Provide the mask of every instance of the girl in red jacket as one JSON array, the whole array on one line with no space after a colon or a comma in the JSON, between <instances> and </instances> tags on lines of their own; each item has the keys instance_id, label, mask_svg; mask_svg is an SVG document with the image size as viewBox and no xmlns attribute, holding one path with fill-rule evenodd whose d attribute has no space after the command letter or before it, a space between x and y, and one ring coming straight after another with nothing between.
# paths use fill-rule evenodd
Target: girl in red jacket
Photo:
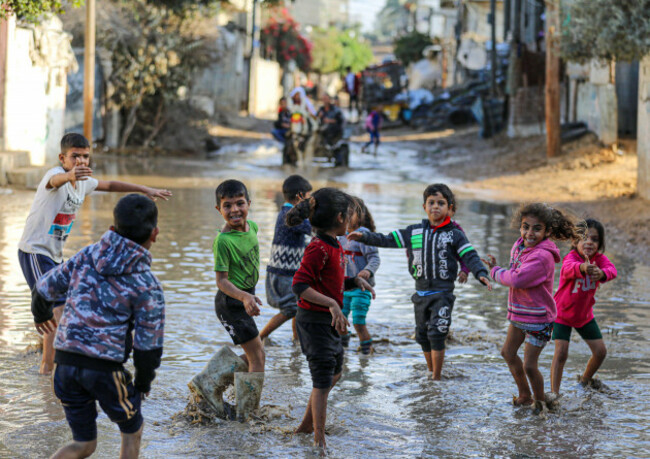
<instances>
[{"instance_id":1,"label":"girl in red jacket","mask_svg":"<svg viewBox=\"0 0 650 459\"><path fill-rule=\"evenodd\" d=\"M374 291L364 278L345 279L345 256L336 236L345 235L354 202L352 197L341 191L333 188L324 188L317 191L308 199L302 201L287 213L286 222L288 226L296 226L308 218L316 234L305 250L300 266L293 279L293 292L299 297L296 327L302 350L309 364L313 387L303 420L297 429L297 433L314 433L315 444L325 449L325 425L328 394L341 376L344 356L341 335L347 334L348 322L341 310L344 288L357 288L370 291L374 299Z\"/></svg>"},{"instance_id":2,"label":"girl in red jacket","mask_svg":"<svg viewBox=\"0 0 650 459\"><path fill-rule=\"evenodd\" d=\"M560 275L560 283L554 298L557 305L557 316L552 334L555 341L555 351L551 369L551 391L559 394L564 365L567 359L572 328L575 328L591 349L592 355L580 380L581 384L586 385L594 382L593 377L605 359L607 351L598 325L594 317L593 308L595 302L594 295L600 283L610 281L617 276L616 268L603 253L605 249L604 228L600 222L589 218L577 226L583 236L564 259Z\"/></svg>"}]
</instances>

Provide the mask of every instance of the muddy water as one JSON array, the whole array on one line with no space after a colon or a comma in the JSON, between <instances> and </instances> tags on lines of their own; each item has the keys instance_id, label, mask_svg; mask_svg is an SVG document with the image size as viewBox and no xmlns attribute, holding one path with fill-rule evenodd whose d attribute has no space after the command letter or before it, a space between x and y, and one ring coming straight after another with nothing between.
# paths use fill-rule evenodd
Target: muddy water
<instances>
[{"instance_id":1,"label":"muddy water","mask_svg":"<svg viewBox=\"0 0 650 459\"><path fill-rule=\"evenodd\" d=\"M490 295L475 281L457 287L451 341L441 383L430 382L419 347L411 338L414 323L410 296L413 291L402 250L381 250L382 265L377 275L377 296L368 315L368 327L376 342L376 353L368 359L354 352L358 342L354 337L346 358L343 380L330 396L328 419L328 446L332 457L437 457L455 455L483 457L650 457L650 350L647 337L650 333L650 269L616 254L610 254L619 269L619 279L598 291L597 314L610 353L599 375L608 387L603 393L583 389L574 381L589 357L588 347L578 339L572 343L563 386L564 397L561 411L540 419L525 409L515 409L509 404L516 387L498 351L507 327L505 307L507 288L498 288ZM221 220L214 208L214 188L223 177L241 177L250 187L253 201L250 218L259 223L262 266L268 259L275 217L281 204L280 187L285 174L278 165L278 156L271 147L260 146L237 153L235 149L209 161L151 160L121 161L98 159L96 169L105 178L116 177L173 189L174 199L159 206L161 235L153 248L153 269L164 285L168 305L164 360L144 409L146 424L141 457L210 457L243 456L276 457L315 456L310 437L289 435L302 416L310 390L309 370L286 325L275 333L267 348L267 374L263 398L264 420L249 424L224 422L211 426L196 426L174 416L186 406L188 381L220 346L231 343L212 310L216 288L212 264L211 243ZM17 263L16 246L34 193L18 191L0 197L0 457L44 457L71 438L62 411L52 393L50 379L37 374L40 355L27 350L36 340L29 310L29 293ZM351 171L338 171L326 168L308 172L316 186L337 185L365 199L382 232L420 220L423 183L439 180L432 161L416 163L417 152L388 145L378 158L353 154ZM457 218L478 250L495 254L504 261L517 234L509 228L511 207L461 196ZM66 256L98 239L111 223L111 210L119 197L114 194L94 194L85 203L66 248ZM100 413L98 457L117 457L119 446L119 431ZM552 347L546 348L540 360L548 391ZM257 321L260 329L276 311L266 306ZM264 302L264 267L257 288Z\"/></svg>"}]
</instances>

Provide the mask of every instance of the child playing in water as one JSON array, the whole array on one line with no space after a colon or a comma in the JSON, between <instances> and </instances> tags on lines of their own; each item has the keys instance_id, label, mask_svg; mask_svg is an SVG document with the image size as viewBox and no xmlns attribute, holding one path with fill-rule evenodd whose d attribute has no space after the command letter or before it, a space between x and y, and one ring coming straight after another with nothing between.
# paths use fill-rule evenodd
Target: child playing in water
<instances>
[{"instance_id":1,"label":"child playing in water","mask_svg":"<svg viewBox=\"0 0 650 459\"><path fill-rule=\"evenodd\" d=\"M293 278L293 291L299 298L296 319L297 330L302 350L308 360L313 386L304 417L296 433L314 433L314 443L325 449L325 426L328 394L341 376L344 356L340 336L347 333L348 322L341 310L344 288L357 288L368 290L374 297L374 290L362 276L345 280L345 261L343 251L336 237L346 234L349 218L349 211L354 205L352 198L342 191L332 188L324 188L315 192L311 198L302 201L287 213L287 226L298 226L308 217L316 234L306 249L300 267Z\"/></svg>"},{"instance_id":2,"label":"child playing in water","mask_svg":"<svg viewBox=\"0 0 650 459\"><path fill-rule=\"evenodd\" d=\"M423 206L428 218L419 223L385 235L367 232L353 232L348 235L349 239L359 241L367 245L395 248L405 248L407 252L409 270L415 281L416 292L412 297L415 311L416 333L416 340L422 348L428 367L434 380L440 380L445 352L445 342L451 323L451 316L455 298L453 292L458 270L457 257L470 268L475 277L491 291L491 285L487 277L488 273L475 250L467 239L464 233L456 228L451 222L449 211L455 204L455 198L449 187L443 184L428 185L423 194Z\"/></svg>"},{"instance_id":3,"label":"child playing in water","mask_svg":"<svg viewBox=\"0 0 650 459\"><path fill-rule=\"evenodd\" d=\"M509 268L502 268L498 265L494 256L488 254L486 262L491 270L491 276L496 282L509 287L507 318L510 322L506 340L501 352L509 367L518 389L518 396L513 399L514 406L535 404L535 410L543 410L545 401L543 376L538 368L538 359L541 352L550 339L556 314L556 306L552 295L555 264L561 260L558 248L550 239L561 240L573 240L576 236L574 225L570 219L561 212L543 203L533 203L521 207L513 221L519 228L521 236L512 247ZM524 363L516 354L525 340Z\"/></svg>"},{"instance_id":4,"label":"child playing in water","mask_svg":"<svg viewBox=\"0 0 650 459\"><path fill-rule=\"evenodd\" d=\"M61 165L47 171L38 186L32 206L28 215L23 233L18 245L19 262L25 278L31 290L42 275L63 262L63 248L74 223L77 213L80 209L86 196L94 191L125 192L140 192L154 200L158 198L167 200L172 192L124 182L98 180L91 176L93 172L90 166L91 149L88 141L82 134L68 133L61 138L59 160ZM46 331L43 340L43 351L39 374L50 374L54 366L54 353L53 344L55 334ZM57 321L60 319L65 301L65 291L62 296L56 299L54 306L54 315Z\"/></svg>"},{"instance_id":5,"label":"child playing in water","mask_svg":"<svg viewBox=\"0 0 650 459\"><path fill-rule=\"evenodd\" d=\"M585 385L593 382L593 377L605 359L607 351L598 325L594 317L593 308L595 302L594 295L600 283L610 281L617 276L616 268L603 253L605 249L604 227L598 220L588 219L578 225L578 230L582 236L563 260L559 286L554 298L557 305L557 316L553 330L553 338L555 342L555 352L551 368L551 389L553 393L559 394L564 365L567 359L572 328L575 328L591 349L592 355L583 374L580 378L580 383Z\"/></svg>"},{"instance_id":6,"label":"child playing in water","mask_svg":"<svg viewBox=\"0 0 650 459\"><path fill-rule=\"evenodd\" d=\"M96 400L110 420L118 425L122 435L120 458L138 458L143 428L142 401L149 394L163 351L165 305L162 287L151 271L151 255L149 250L159 234L157 223L158 212L154 201L140 195L130 194L120 199L114 210L114 223L98 243L85 248L64 263L43 274L36 284L33 293L32 310L36 327L39 333L56 331L55 350L56 366L52 383L56 397L61 401L74 440L51 456L57 458L82 458L92 455L97 445ZM52 309L58 298L68 295L58 330ZM123 367L132 350L136 379Z\"/></svg>"},{"instance_id":7,"label":"child playing in water","mask_svg":"<svg viewBox=\"0 0 650 459\"><path fill-rule=\"evenodd\" d=\"M456 257L459 263L459 271L457 279L460 284L466 283L468 279L468 275L470 272L469 268L465 265L459 257ZM456 212L456 204L454 203L450 208L449 215L452 220L451 221L452 225L464 233L464 231L460 224L459 224L453 219Z\"/></svg>"},{"instance_id":8,"label":"child playing in water","mask_svg":"<svg viewBox=\"0 0 650 459\"><path fill-rule=\"evenodd\" d=\"M300 225L289 227L286 223L286 214L301 200L309 197L312 187L308 180L299 175L292 175L284 181L282 188L285 201L277 217L269 262L267 266L266 291L267 300L270 306L280 310L260 332L260 339L263 340L284 323L289 320L293 319L293 333L294 341L298 339L295 327L295 316L297 312L297 300L292 289L293 276L299 267L304 252L306 236L310 235L312 230L309 220L305 219Z\"/></svg>"},{"instance_id":9,"label":"child playing in water","mask_svg":"<svg viewBox=\"0 0 650 459\"><path fill-rule=\"evenodd\" d=\"M338 240L342 247L346 258L346 278L363 277L373 288L375 284L374 276L380 264L380 259L377 248L358 242L349 240L344 236L339 236ZM372 295L368 290L356 289L345 291L342 311L347 319L352 312L352 322L359 338L361 352L366 355L372 353L372 339L366 326L366 318L371 301ZM362 199L354 197L355 205L348 225L350 231L371 232L376 231L373 218ZM350 338L350 332L342 336L342 345L347 348Z\"/></svg>"}]
</instances>

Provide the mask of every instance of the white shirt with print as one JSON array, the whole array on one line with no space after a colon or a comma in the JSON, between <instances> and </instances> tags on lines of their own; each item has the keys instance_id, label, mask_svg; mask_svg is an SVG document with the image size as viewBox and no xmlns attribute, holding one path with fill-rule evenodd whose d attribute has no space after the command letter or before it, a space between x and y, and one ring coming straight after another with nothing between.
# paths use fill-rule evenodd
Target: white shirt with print
<instances>
[{"instance_id":1,"label":"white shirt with print","mask_svg":"<svg viewBox=\"0 0 650 459\"><path fill-rule=\"evenodd\" d=\"M63 259L63 248L75 220L77 212L81 207L86 196L96 189L98 185L97 179L90 177L85 180L76 180L74 188L69 181L58 188L46 188L53 175L67 172L59 166L49 170L45 175L38 186L35 197L26 222L22 237L19 243L19 249L24 252L46 255L59 264Z\"/></svg>"}]
</instances>

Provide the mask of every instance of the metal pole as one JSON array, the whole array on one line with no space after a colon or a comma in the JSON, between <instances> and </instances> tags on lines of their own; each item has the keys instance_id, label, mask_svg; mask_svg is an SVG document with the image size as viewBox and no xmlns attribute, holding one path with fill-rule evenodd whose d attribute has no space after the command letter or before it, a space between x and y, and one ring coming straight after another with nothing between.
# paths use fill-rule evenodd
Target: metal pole
<instances>
[{"instance_id":1,"label":"metal pole","mask_svg":"<svg viewBox=\"0 0 650 459\"><path fill-rule=\"evenodd\" d=\"M511 0L504 0L504 4L503 8L504 14L504 23L503 38L504 42L507 42L511 26L511 15L512 11Z\"/></svg>"},{"instance_id":2,"label":"metal pole","mask_svg":"<svg viewBox=\"0 0 650 459\"><path fill-rule=\"evenodd\" d=\"M496 96L497 91L496 84L496 68L497 64L496 43L496 0L490 0L490 13L491 35L492 48L491 57L491 73L490 77L491 81L491 94L493 97Z\"/></svg>"},{"instance_id":3,"label":"metal pole","mask_svg":"<svg viewBox=\"0 0 650 459\"><path fill-rule=\"evenodd\" d=\"M89 141L92 146L93 139L93 109L95 78L95 33L96 29L95 18L95 0L86 0L86 18L85 37L84 60L84 86L83 90L84 112L84 135Z\"/></svg>"},{"instance_id":4,"label":"metal pole","mask_svg":"<svg viewBox=\"0 0 650 459\"><path fill-rule=\"evenodd\" d=\"M546 132L547 146L547 157L552 157L557 156L561 153L560 132L560 49L559 41L560 33L560 4L559 0L546 0L546 72L545 95Z\"/></svg>"},{"instance_id":5,"label":"metal pole","mask_svg":"<svg viewBox=\"0 0 650 459\"><path fill-rule=\"evenodd\" d=\"M248 115L252 115L254 110L254 103L256 95L255 81L256 75L254 67L255 65L257 40L259 41L259 36L258 29L256 24L257 0L253 0L252 5L252 16L251 39L251 44L249 58L248 80L247 97L247 109Z\"/></svg>"}]
</instances>

